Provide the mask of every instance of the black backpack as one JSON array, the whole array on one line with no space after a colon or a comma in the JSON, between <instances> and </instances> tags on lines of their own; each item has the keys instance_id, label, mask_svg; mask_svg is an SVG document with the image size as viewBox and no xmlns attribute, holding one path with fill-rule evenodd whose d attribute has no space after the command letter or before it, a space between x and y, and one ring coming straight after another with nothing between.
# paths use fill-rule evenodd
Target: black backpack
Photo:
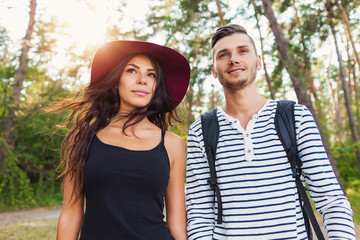
<instances>
[{"instance_id":1,"label":"black backpack","mask_svg":"<svg viewBox=\"0 0 360 240\"><path fill-rule=\"evenodd\" d=\"M302 161L299 157L296 141L295 120L294 111L294 101L282 100L277 102L277 108L275 118L275 128L282 144L287 154L288 159L291 166L292 176L295 180L298 191L300 204L304 218L305 225L308 236L308 239L312 239L312 234L309 219L318 239L319 240L325 239L318 224L314 214L304 186L303 185L300 178L301 174ZM216 109L214 109L201 115L202 133L210 171L210 178L207 182L213 190L218 204L218 216L217 223L222 225L222 206L221 193L217 183L217 178L215 168L215 164L217 144L219 136L219 125L216 114Z\"/></svg>"}]
</instances>

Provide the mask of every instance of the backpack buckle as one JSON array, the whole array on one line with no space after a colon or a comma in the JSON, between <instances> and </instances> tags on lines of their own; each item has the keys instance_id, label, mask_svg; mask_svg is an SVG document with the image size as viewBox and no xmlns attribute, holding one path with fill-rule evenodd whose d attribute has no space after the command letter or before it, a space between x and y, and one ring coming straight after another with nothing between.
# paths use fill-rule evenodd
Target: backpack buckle
<instances>
[{"instance_id":1,"label":"backpack buckle","mask_svg":"<svg viewBox=\"0 0 360 240\"><path fill-rule=\"evenodd\" d=\"M217 187L217 182L212 182L210 178L209 180L208 178L207 183L210 185L211 189L215 189L216 185Z\"/></svg>"},{"instance_id":2,"label":"backpack buckle","mask_svg":"<svg viewBox=\"0 0 360 240\"><path fill-rule=\"evenodd\" d=\"M290 161L291 165L295 165L293 166L291 166L292 173L292 177L295 178L300 176L301 174L301 172L296 160L297 154L296 150L294 146L291 146L288 153L288 157Z\"/></svg>"},{"instance_id":3,"label":"backpack buckle","mask_svg":"<svg viewBox=\"0 0 360 240\"><path fill-rule=\"evenodd\" d=\"M292 169L292 177L295 178L300 176L300 171L299 167L295 164L295 165Z\"/></svg>"}]
</instances>

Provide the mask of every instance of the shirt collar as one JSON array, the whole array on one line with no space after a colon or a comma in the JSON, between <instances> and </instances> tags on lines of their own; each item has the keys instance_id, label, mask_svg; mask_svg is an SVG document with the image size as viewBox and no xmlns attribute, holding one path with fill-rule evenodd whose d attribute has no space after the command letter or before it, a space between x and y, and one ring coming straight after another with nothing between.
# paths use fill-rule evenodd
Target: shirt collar
<instances>
[{"instance_id":1,"label":"shirt collar","mask_svg":"<svg viewBox=\"0 0 360 240\"><path fill-rule=\"evenodd\" d=\"M232 117L225 112L221 106L217 107L218 113L219 111L220 116L223 116L227 122L228 121L230 123L237 123L239 120L235 118ZM272 100L270 99L268 99L264 105L262 107L257 113L253 115L253 119L257 119L258 117L264 109L266 109L269 104Z\"/></svg>"}]
</instances>

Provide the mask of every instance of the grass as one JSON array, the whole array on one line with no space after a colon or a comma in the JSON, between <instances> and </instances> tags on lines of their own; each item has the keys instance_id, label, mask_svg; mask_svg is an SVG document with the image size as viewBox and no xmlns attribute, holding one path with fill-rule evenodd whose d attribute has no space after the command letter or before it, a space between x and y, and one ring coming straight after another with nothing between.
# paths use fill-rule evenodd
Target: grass
<instances>
[{"instance_id":1,"label":"grass","mask_svg":"<svg viewBox=\"0 0 360 240\"><path fill-rule=\"evenodd\" d=\"M57 219L53 219L49 220L37 220L25 222L21 222L8 224L0 224L0 240L43 240L56 239Z\"/></svg>"}]
</instances>

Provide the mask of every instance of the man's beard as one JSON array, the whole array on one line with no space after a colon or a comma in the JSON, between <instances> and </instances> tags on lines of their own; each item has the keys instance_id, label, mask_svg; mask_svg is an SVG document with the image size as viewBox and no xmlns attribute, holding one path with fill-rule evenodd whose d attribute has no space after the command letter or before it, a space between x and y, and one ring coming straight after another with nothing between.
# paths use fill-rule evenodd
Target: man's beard
<instances>
[{"instance_id":1,"label":"man's beard","mask_svg":"<svg viewBox=\"0 0 360 240\"><path fill-rule=\"evenodd\" d=\"M230 80L224 77L224 75L220 73L218 73L218 77L220 82L223 86L223 87L228 89L231 91L235 91L244 89L249 85L255 81L256 75L256 68L252 70L251 78L237 79L233 81Z\"/></svg>"}]
</instances>

